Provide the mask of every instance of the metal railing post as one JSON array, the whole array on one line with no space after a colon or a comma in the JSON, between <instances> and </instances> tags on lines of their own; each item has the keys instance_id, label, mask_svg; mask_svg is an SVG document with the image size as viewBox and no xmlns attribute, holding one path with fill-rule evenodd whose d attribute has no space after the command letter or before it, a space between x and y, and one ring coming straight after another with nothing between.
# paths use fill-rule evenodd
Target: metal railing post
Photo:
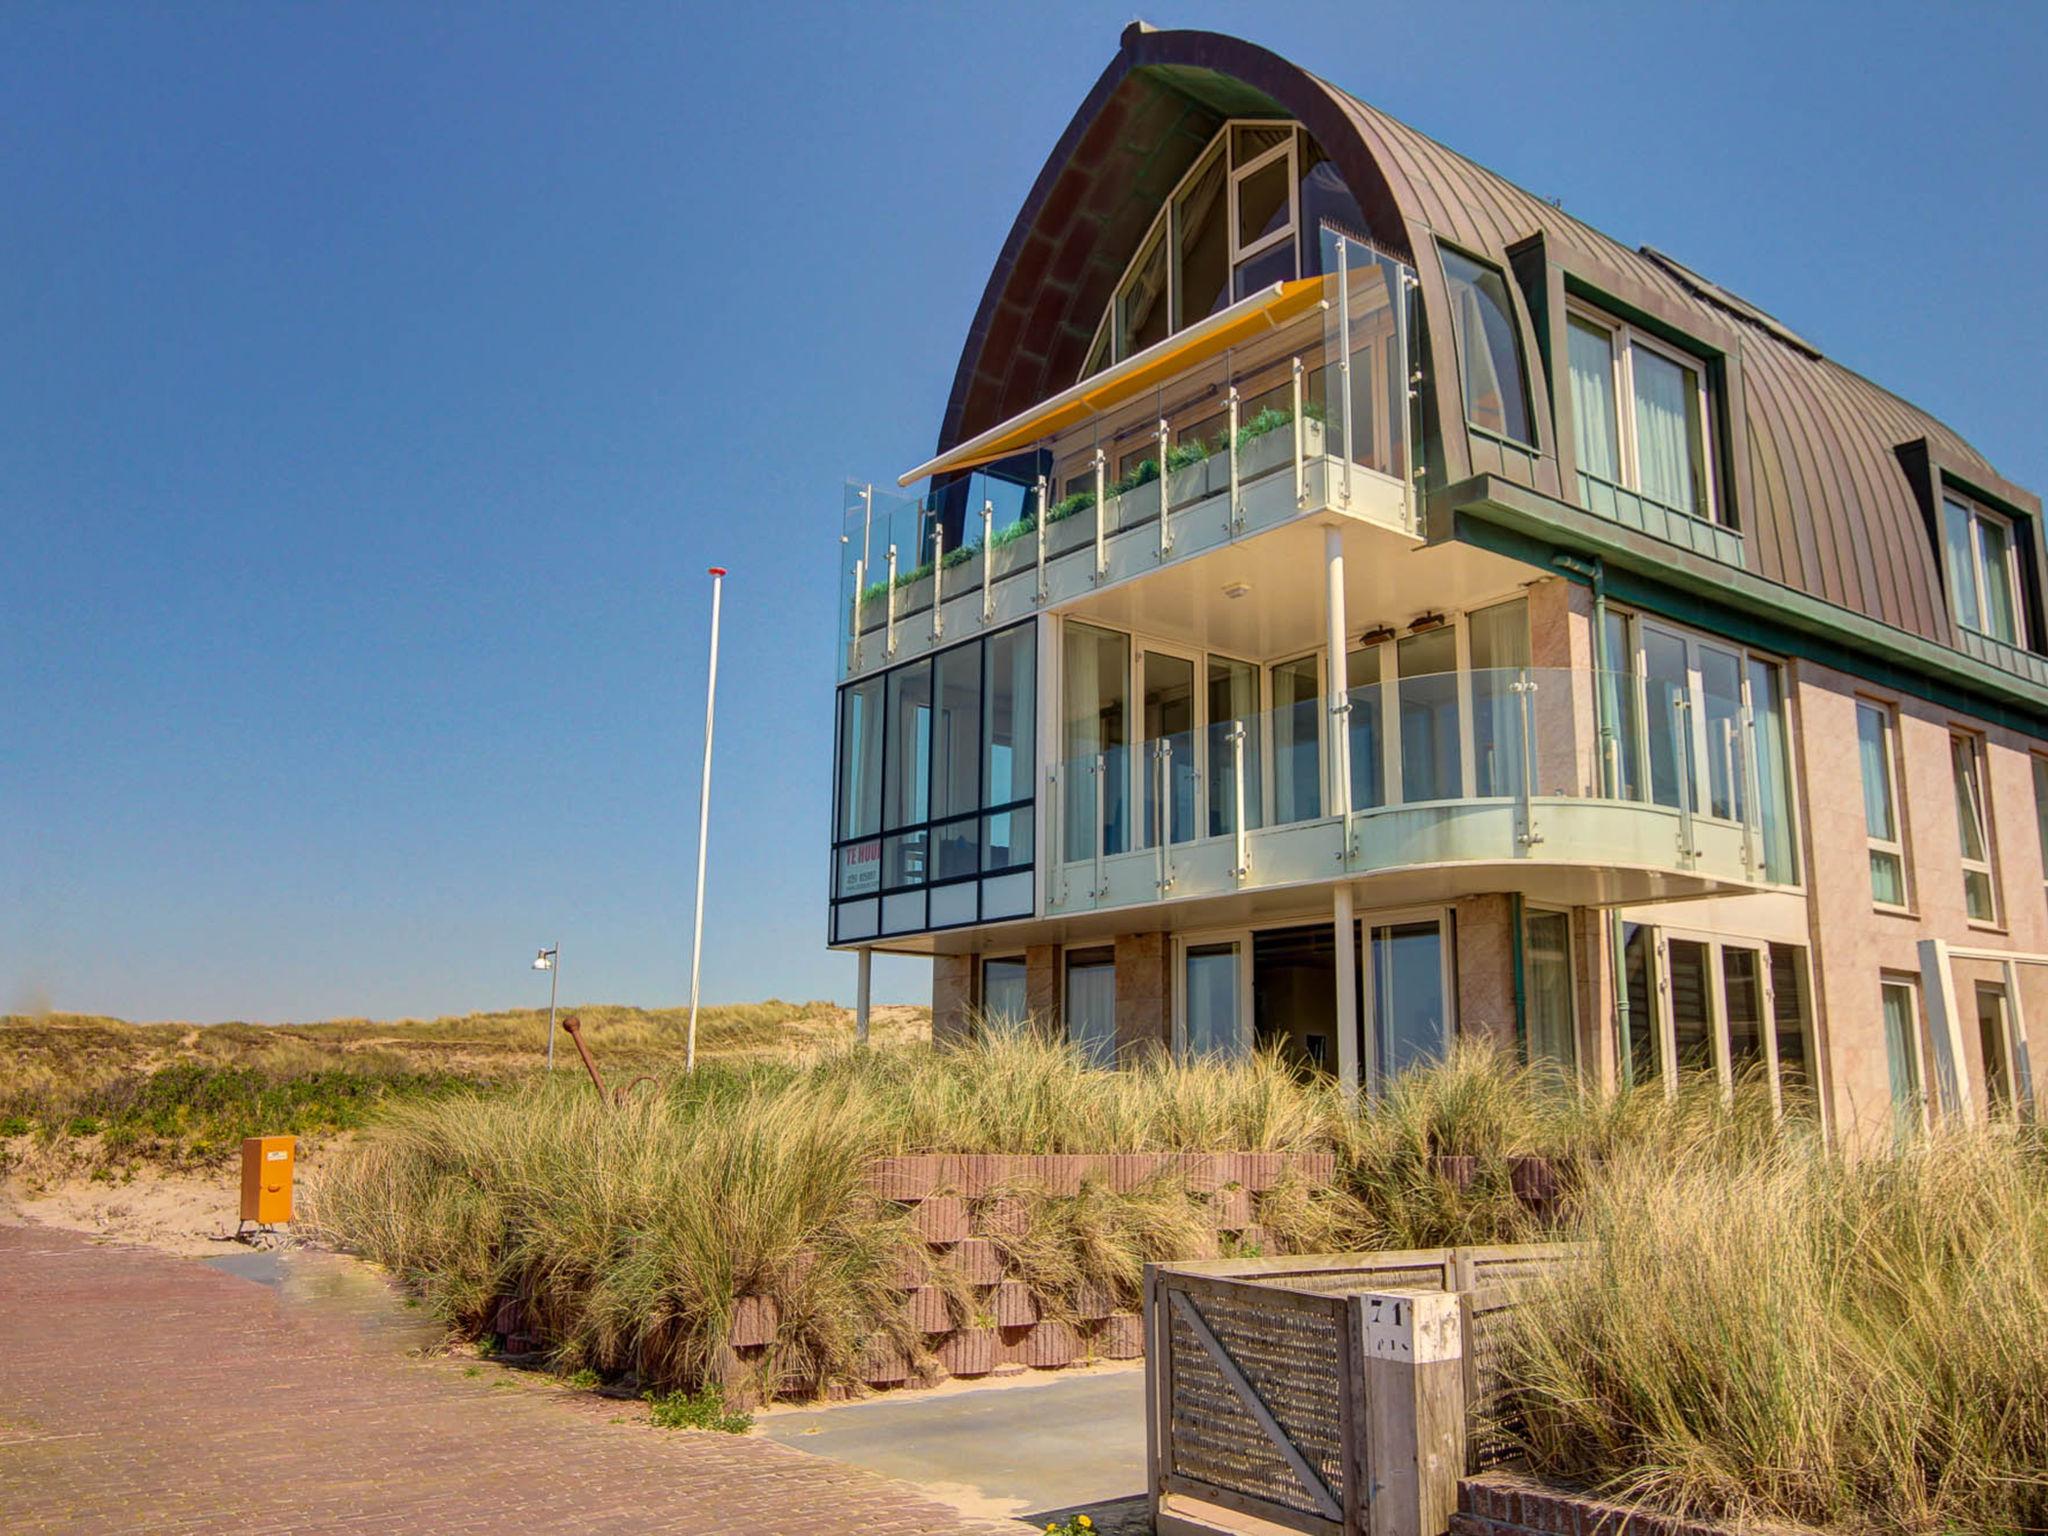
<instances>
[{"instance_id":1,"label":"metal railing post","mask_svg":"<svg viewBox=\"0 0 2048 1536\"><path fill-rule=\"evenodd\" d=\"M898 562L898 551L895 544L891 542L887 552L886 625L885 655L895 656L898 646L896 627L896 582Z\"/></svg>"},{"instance_id":2,"label":"metal railing post","mask_svg":"<svg viewBox=\"0 0 2048 1536\"><path fill-rule=\"evenodd\" d=\"M1351 467L1354 449L1353 435L1351 377L1352 360L1348 255L1350 241L1340 235L1337 240L1340 290L1340 356L1339 381L1342 392L1340 405L1343 464L1340 499L1348 506L1351 492Z\"/></svg>"},{"instance_id":3,"label":"metal railing post","mask_svg":"<svg viewBox=\"0 0 2048 1536\"><path fill-rule=\"evenodd\" d=\"M1229 482L1230 527L1233 535L1242 530L1246 521L1241 499L1238 442L1240 419L1240 395L1233 381L1229 388L1227 398L1227 447Z\"/></svg>"},{"instance_id":4,"label":"metal railing post","mask_svg":"<svg viewBox=\"0 0 2048 1536\"><path fill-rule=\"evenodd\" d=\"M1066 781L1064 764L1055 763L1047 767L1045 777L1046 786L1045 847L1050 859L1049 869L1051 876L1056 877L1058 893L1057 899L1048 890L1048 905L1064 905L1069 898L1067 863L1062 839L1064 807L1062 793Z\"/></svg>"},{"instance_id":5,"label":"metal railing post","mask_svg":"<svg viewBox=\"0 0 2048 1536\"><path fill-rule=\"evenodd\" d=\"M1249 849L1245 807L1245 745L1248 731L1242 720L1233 723L1230 734L1233 754L1233 822L1235 846L1233 876L1241 884L1249 875Z\"/></svg>"},{"instance_id":6,"label":"metal railing post","mask_svg":"<svg viewBox=\"0 0 2048 1536\"><path fill-rule=\"evenodd\" d=\"M866 576L866 560L856 559L854 570L855 577L851 619L851 639L849 657L849 670L857 670L860 664L861 644L861 624Z\"/></svg>"},{"instance_id":7,"label":"metal railing post","mask_svg":"<svg viewBox=\"0 0 2048 1536\"><path fill-rule=\"evenodd\" d=\"M1692 772L1691 756L1693 744L1689 729L1690 701L1684 698L1672 698L1670 707L1673 719L1674 753L1679 780L1680 845L1679 852L1683 863L1689 868L1701 854L1695 844Z\"/></svg>"},{"instance_id":8,"label":"metal railing post","mask_svg":"<svg viewBox=\"0 0 2048 1536\"><path fill-rule=\"evenodd\" d=\"M1162 896L1170 889L1173 882L1170 850L1172 818L1169 800L1171 789L1171 739L1160 736L1154 746L1155 815L1154 828L1157 841L1158 863L1157 889Z\"/></svg>"},{"instance_id":9,"label":"metal railing post","mask_svg":"<svg viewBox=\"0 0 2048 1536\"><path fill-rule=\"evenodd\" d=\"M1094 760L1096 814L1095 819L1093 897L1098 900L1106 893L1105 868L1107 807L1106 802L1106 764L1104 754L1097 753Z\"/></svg>"},{"instance_id":10,"label":"metal railing post","mask_svg":"<svg viewBox=\"0 0 2048 1536\"><path fill-rule=\"evenodd\" d=\"M1522 830L1517 840L1519 846L1525 851L1544 841L1533 820L1533 783L1535 768L1530 700L1539 685L1523 671L1511 687L1518 697L1520 744L1517 795Z\"/></svg>"},{"instance_id":11,"label":"metal railing post","mask_svg":"<svg viewBox=\"0 0 2048 1536\"><path fill-rule=\"evenodd\" d=\"M993 557L993 509L991 501L985 500L982 511L982 574L984 590L982 609L982 620L984 624L991 622L994 616Z\"/></svg>"},{"instance_id":12,"label":"metal railing post","mask_svg":"<svg viewBox=\"0 0 2048 1536\"><path fill-rule=\"evenodd\" d=\"M864 484L862 495L863 501L863 542L861 558L864 564L872 565L871 537L873 513L873 483Z\"/></svg>"},{"instance_id":13,"label":"metal railing post","mask_svg":"<svg viewBox=\"0 0 2048 1536\"><path fill-rule=\"evenodd\" d=\"M1169 440L1168 422L1163 417L1159 420L1157 429L1159 477L1159 557L1163 560L1169 556L1172 545L1170 522L1170 492L1167 459Z\"/></svg>"},{"instance_id":14,"label":"metal railing post","mask_svg":"<svg viewBox=\"0 0 2048 1536\"><path fill-rule=\"evenodd\" d=\"M1305 431L1303 418L1304 396L1304 364L1297 354L1291 361L1291 385L1294 487L1297 506L1305 506L1307 502L1305 463Z\"/></svg>"},{"instance_id":15,"label":"metal railing post","mask_svg":"<svg viewBox=\"0 0 2048 1536\"><path fill-rule=\"evenodd\" d=\"M942 637L943 630L942 607L942 577L945 548L942 522L935 520L933 529L931 591L931 637L935 642Z\"/></svg>"},{"instance_id":16,"label":"metal railing post","mask_svg":"<svg viewBox=\"0 0 2048 1536\"><path fill-rule=\"evenodd\" d=\"M1095 547L1095 579L1099 582L1107 572L1106 536L1106 457L1099 445L1095 450L1094 470L1096 526Z\"/></svg>"},{"instance_id":17,"label":"metal railing post","mask_svg":"<svg viewBox=\"0 0 2048 1536\"><path fill-rule=\"evenodd\" d=\"M1048 490L1046 477L1041 475L1036 478L1036 515L1035 526L1036 538L1037 600L1042 603L1048 596L1046 573L1046 555L1048 500Z\"/></svg>"}]
</instances>

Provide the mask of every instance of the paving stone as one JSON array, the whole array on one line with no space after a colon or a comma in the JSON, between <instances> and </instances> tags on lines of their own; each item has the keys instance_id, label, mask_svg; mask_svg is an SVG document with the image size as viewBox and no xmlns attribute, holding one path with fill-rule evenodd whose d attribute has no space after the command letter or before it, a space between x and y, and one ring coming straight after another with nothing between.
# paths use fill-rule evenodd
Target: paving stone
<instances>
[{"instance_id":1,"label":"paving stone","mask_svg":"<svg viewBox=\"0 0 2048 1536\"><path fill-rule=\"evenodd\" d=\"M942 1536L1018 1529L965 1517L910 1487L758 1438L608 1424L621 1405L592 1397L558 1398L493 1367L471 1379L450 1363L413 1360L295 1315L271 1291L193 1261L41 1228L0 1228L0 1524L9 1533L247 1533L262 1536L361 1531L385 1536L613 1532L636 1536L716 1530L806 1536L862 1531Z\"/></svg>"}]
</instances>

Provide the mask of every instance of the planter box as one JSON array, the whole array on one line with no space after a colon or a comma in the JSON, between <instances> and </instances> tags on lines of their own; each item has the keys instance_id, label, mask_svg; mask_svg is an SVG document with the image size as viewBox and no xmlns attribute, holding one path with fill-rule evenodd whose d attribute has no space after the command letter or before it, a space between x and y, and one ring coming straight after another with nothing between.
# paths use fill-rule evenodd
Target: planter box
<instances>
[{"instance_id":1,"label":"planter box","mask_svg":"<svg viewBox=\"0 0 2048 1536\"><path fill-rule=\"evenodd\" d=\"M1271 1233L1263 1226L1253 1223L1245 1226L1237 1232L1237 1240L1241 1251L1249 1253L1255 1249L1260 1256L1269 1256L1274 1253L1276 1245Z\"/></svg>"},{"instance_id":2,"label":"planter box","mask_svg":"<svg viewBox=\"0 0 2048 1536\"><path fill-rule=\"evenodd\" d=\"M968 1237L970 1229L966 1201L959 1196L935 1196L923 1200L914 1207L912 1213L913 1224L920 1236L930 1243L952 1243Z\"/></svg>"},{"instance_id":3,"label":"planter box","mask_svg":"<svg viewBox=\"0 0 2048 1536\"><path fill-rule=\"evenodd\" d=\"M1240 1181L1245 1188L1255 1193L1263 1192L1277 1183L1286 1166L1284 1154L1269 1152L1238 1153L1238 1165Z\"/></svg>"},{"instance_id":4,"label":"planter box","mask_svg":"<svg viewBox=\"0 0 2048 1536\"><path fill-rule=\"evenodd\" d=\"M995 1329L967 1327L955 1330L937 1344L936 1353L940 1365L951 1374L958 1376L976 1376L988 1373L999 1363L1000 1341Z\"/></svg>"},{"instance_id":5,"label":"planter box","mask_svg":"<svg viewBox=\"0 0 2048 1536\"><path fill-rule=\"evenodd\" d=\"M898 1384L908 1379L912 1373L909 1357L895 1341L882 1335L871 1335L863 1344L859 1371L860 1379L870 1384L881 1385Z\"/></svg>"},{"instance_id":6,"label":"planter box","mask_svg":"<svg viewBox=\"0 0 2048 1536\"><path fill-rule=\"evenodd\" d=\"M945 1290L937 1286L926 1285L915 1288L906 1295L903 1305L904 1315L911 1327L926 1335L947 1333L956 1326Z\"/></svg>"},{"instance_id":7,"label":"planter box","mask_svg":"<svg viewBox=\"0 0 2048 1536\"><path fill-rule=\"evenodd\" d=\"M525 1308L517 1298L503 1298L498 1302L490 1332L502 1336L514 1335L523 1332Z\"/></svg>"},{"instance_id":8,"label":"planter box","mask_svg":"<svg viewBox=\"0 0 2048 1536\"><path fill-rule=\"evenodd\" d=\"M1192 1152L1180 1154L1179 1169L1190 1191L1196 1193L1212 1193L1226 1182L1225 1154Z\"/></svg>"},{"instance_id":9,"label":"planter box","mask_svg":"<svg viewBox=\"0 0 2048 1536\"><path fill-rule=\"evenodd\" d=\"M1170 471L1168 476L1170 505L1176 509L1193 504L1228 488L1229 472L1227 456L1212 456L1200 462Z\"/></svg>"},{"instance_id":10,"label":"planter box","mask_svg":"<svg viewBox=\"0 0 2048 1536\"><path fill-rule=\"evenodd\" d=\"M1456 1191L1463 1192L1469 1190L1479 1175L1479 1160L1476 1156L1464 1154L1434 1156L1431 1160L1433 1171Z\"/></svg>"},{"instance_id":11,"label":"planter box","mask_svg":"<svg viewBox=\"0 0 2048 1536\"><path fill-rule=\"evenodd\" d=\"M1560 1182L1556 1168L1547 1156L1511 1156L1509 1163L1511 1187L1519 1203L1536 1215L1546 1215L1555 1208L1560 1194Z\"/></svg>"},{"instance_id":12,"label":"planter box","mask_svg":"<svg viewBox=\"0 0 2048 1536\"><path fill-rule=\"evenodd\" d=\"M1133 1192L1158 1175L1165 1164L1165 1154L1145 1152L1114 1154L1109 1159L1109 1175L1112 1189L1120 1193Z\"/></svg>"},{"instance_id":13,"label":"planter box","mask_svg":"<svg viewBox=\"0 0 2048 1536\"><path fill-rule=\"evenodd\" d=\"M1075 1293L1075 1310L1078 1316L1085 1320L1096 1320L1108 1317L1116 1310L1115 1298L1108 1288L1091 1282L1084 1282Z\"/></svg>"},{"instance_id":14,"label":"planter box","mask_svg":"<svg viewBox=\"0 0 2048 1536\"><path fill-rule=\"evenodd\" d=\"M1022 1198L1004 1195L987 1201L976 1210L972 1219L972 1230L979 1236L1021 1236L1027 1231L1029 1224L1029 1208Z\"/></svg>"},{"instance_id":15,"label":"planter box","mask_svg":"<svg viewBox=\"0 0 2048 1536\"><path fill-rule=\"evenodd\" d=\"M1065 1322L1042 1321L1029 1329L1023 1340L1019 1357L1022 1363L1036 1369L1059 1368L1072 1363L1081 1353L1081 1340L1075 1329Z\"/></svg>"},{"instance_id":16,"label":"planter box","mask_svg":"<svg viewBox=\"0 0 2048 1536\"><path fill-rule=\"evenodd\" d=\"M869 1189L880 1198L902 1202L918 1201L931 1194L938 1183L938 1171L943 1159L930 1156L911 1155L885 1157L877 1160L868 1175Z\"/></svg>"},{"instance_id":17,"label":"planter box","mask_svg":"<svg viewBox=\"0 0 2048 1536\"><path fill-rule=\"evenodd\" d=\"M1211 1210L1215 1226L1220 1230L1233 1232L1242 1230L1251 1223L1253 1212L1252 1196L1249 1190L1240 1185L1226 1188L1217 1192L1212 1201Z\"/></svg>"},{"instance_id":18,"label":"planter box","mask_svg":"<svg viewBox=\"0 0 2048 1536\"><path fill-rule=\"evenodd\" d=\"M1291 467L1293 459L1294 434L1291 424L1249 439L1238 451L1240 481L1248 481L1283 467ZM1306 460L1317 460L1326 453L1326 435L1322 423L1309 419L1303 423L1304 455Z\"/></svg>"},{"instance_id":19,"label":"planter box","mask_svg":"<svg viewBox=\"0 0 2048 1536\"><path fill-rule=\"evenodd\" d=\"M1023 1177L1034 1159L1010 1154L962 1154L953 1159L955 1171L954 1181L960 1193L970 1197L992 1194Z\"/></svg>"},{"instance_id":20,"label":"planter box","mask_svg":"<svg viewBox=\"0 0 2048 1536\"><path fill-rule=\"evenodd\" d=\"M1022 1281L1006 1280L992 1287L988 1299L988 1305L998 1327L1007 1328L1028 1326L1038 1322L1040 1314L1037 1298Z\"/></svg>"},{"instance_id":21,"label":"planter box","mask_svg":"<svg viewBox=\"0 0 2048 1536\"><path fill-rule=\"evenodd\" d=\"M948 1266L964 1282L975 1285L993 1285L1003 1278L1002 1258L993 1244L984 1238L968 1238L955 1243L940 1256L940 1261Z\"/></svg>"},{"instance_id":22,"label":"planter box","mask_svg":"<svg viewBox=\"0 0 2048 1536\"><path fill-rule=\"evenodd\" d=\"M1093 1351L1102 1358L1117 1360L1139 1358L1144 1352L1143 1318L1138 1313L1118 1312L1104 1319L1095 1329L1092 1339Z\"/></svg>"},{"instance_id":23,"label":"planter box","mask_svg":"<svg viewBox=\"0 0 2048 1536\"><path fill-rule=\"evenodd\" d=\"M1331 1152L1283 1153L1285 1170L1298 1174L1311 1183L1328 1183L1334 1180L1336 1172L1335 1154Z\"/></svg>"},{"instance_id":24,"label":"planter box","mask_svg":"<svg viewBox=\"0 0 2048 1536\"><path fill-rule=\"evenodd\" d=\"M728 1334L728 1341L735 1348L766 1345L774 1341L779 1323L779 1306L771 1296L743 1296L736 1299Z\"/></svg>"}]
</instances>

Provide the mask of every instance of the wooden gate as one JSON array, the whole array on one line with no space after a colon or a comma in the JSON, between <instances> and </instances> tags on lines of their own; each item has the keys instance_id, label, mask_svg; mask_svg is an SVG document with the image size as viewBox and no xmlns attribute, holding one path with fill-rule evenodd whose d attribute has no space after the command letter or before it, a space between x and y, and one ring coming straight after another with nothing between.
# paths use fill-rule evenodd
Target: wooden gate
<instances>
[{"instance_id":1,"label":"wooden gate","mask_svg":"<svg viewBox=\"0 0 2048 1536\"><path fill-rule=\"evenodd\" d=\"M1445 1529L1457 1479L1472 1461L1493 1459L1485 1445L1468 1444L1468 1408L1492 1393L1490 1333L1519 1282L1559 1261L1570 1249L1534 1246L1205 1262L1151 1267L1146 1285L1148 1451L1155 1531L1164 1536L1244 1527L1246 1517L1317 1536L1397 1536Z\"/></svg>"}]
</instances>

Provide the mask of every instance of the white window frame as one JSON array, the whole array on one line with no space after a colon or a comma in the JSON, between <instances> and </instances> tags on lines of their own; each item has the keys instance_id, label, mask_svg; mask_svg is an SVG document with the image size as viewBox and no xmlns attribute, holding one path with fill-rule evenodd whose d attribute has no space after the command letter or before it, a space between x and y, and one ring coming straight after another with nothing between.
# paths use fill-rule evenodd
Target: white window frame
<instances>
[{"instance_id":1,"label":"white window frame","mask_svg":"<svg viewBox=\"0 0 2048 1536\"><path fill-rule=\"evenodd\" d=\"M2000 644L2026 649L2028 628L2025 587L2023 583L2019 524L2012 518L1945 487L1941 490L1944 504L1941 533L1943 577L1948 578L1946 510L1949 505L1964 513L1969 523L1969 567L1979 624L1967 625L1956 611L1955 594L1951 593L1951 612L1958 626ZM1986 594L1987 564L1984 549L1982 527L1985 522L1997 523L2007 535L2005 561L2008 586L2012 596L2014 635L2010 638L1994 634L1985 626L1989 610Z\"/></svg>"},{"instance_id":2,"label":"white window frame","mask_svg":"<svg viewBox=\"0 0 2048 1536\"><path fill-rule=\"evenodd\" d=\"M1679 1065L1676 1058L1675 1014L1669 946L1673 940L1701 945L1707 950L1707 1023L1713 1070L1724 1094L1733 1094L1732 1049L1728 1015L1724 953L1731 948L1749 951L1755 954L1760 988L1759 1041L1771 1092L1774 1116L1782 1113L1781 1063L1777 1052L1775 994L1770 957L1773 940L1703 930L1661 926L1653 929L1656 973L1651 990L1655 1007L1661 1077L1668 1095L1676 1094ZM1802 1022L1812 1062L1811 1019Z\"/></svg>"},{"instance_id":3,"label":"white window frame","mask_svg":"<svg viewBox=\"0 0 2048 1536\"><path fill-rule=\"evenodd\" d=\"M1907 856L1907 840L1903 798L1900 791L1899 721L1896 705L1890 701L1865 695L1857 695L1854 700L1859 716L1864 708L1874 711L1884 724L1884 760L1894 840L1890 841L1868 836L1866 827L1867 850L1896 857L1900 870L1901 902L1896 904L1877 900L1874 882L1871 889L1872 906L1878 911L1909 914L1913 908L1913 884L1911 864Z\"/></svg>"},{"instance_id":4,"label":"white window frame","mask_svg":"<svg viewBox=\"0 0 2048 1536\"><path fill-rule=\"evenodd\" d=\"M1981 735L1965 728L1952 726L1949 732L1951 777L1955 772L1954 748L1957 743L1965 745L1970 754L1975 772L1970 787L1974 790L1971 800L1984 858L1972 859L1962 853L1961 826L1957 830L1959 860L1965 879L1964 898L1967 921L1974 927L1997 928L2002 927L2004 912L1997 867L1997 848L1990 799L1989 768L1987 743ZM1990 893L1992 910L1987 918L1968 914L1967 876L1971 874L1984 874Z\"/></svg>"},{"instance_id":5,"label":"white window frame","mask_svg":"<svg viewBox=\"0 0 2048 1536\"><path fill-rule=\"evenodd\" d=\"M1220 152L1226 167L1227 274L1226 291L1233 294L1237 266L1244 259L1261 253L1285 238L1297 238L1295 276L1302 272L1299 153L1304 129L1291 119L1246 118L1226 120L1166 195L1113 286L1105 310L1093 333L1077 379L1089 377L1088 365L1102 345L1106 327L1109 339L1103 366L1118 364L1114 319L1120 297L1156 235L1165 242L1168 266L1166 292L1170 337L1177 330L1171 323L1179 292L1179 253L1172 222L1172 209L1182 194ZM1238 180L1283 153L1290 158L1289 198L1290 216L1288 226L1241 250L1237 240ZM1261 153L1240 169L1232 160L1231 132L1236 128L1285 128L1291 131L1287 141Z\"/></svg>"},{"instance_id":6,"label":"white window frame","mask_svg":"<svg viewBox=\"0 0 2048 1536\"><path fill-rule=\"evenodd\" d=\"M2044 891L2048 891L2048 755L2040 752L2029 752L2029 767L2034 796L2037 837L2042 860L2044 876Z\"/></svg>"},{"instance_id":7,"label":"white window frame","mask_svg":"<svg viewBox=\"0 0 2048 1536\"><path fill-rule=\"evenodd\" d=\"M1136 831L1131 851L1156 851L1147 804L1156 771L1152 758L1152 743L1158 739L1146 736L1144 688L1146 655L1155 654L1190 663L1192 680L1190 750L1194 757L1194 799L1191 837L1168 840L1170 846L1184 846L1205 839L1207 823L1207 787L1202 754L1207 741L1207 650L1170 643L1155 642L1133 632L1131 639L1132 678L1130 692L1133 745L1130 768Z\"/></svg>"},{"instance_id":8,"label":"white window frame","mask_svg":"<svg viewBox=\"0 0 2048 1536\"><path fill-rule=\"evenodd\" d=\"M1575 301L1567 305L1568 317L1609 335L1613 374L1611 386L1616 413L1615 425L1621 487L1642 496L1633 380L1635 348L1645 349L1690 372L1695 381L1700 437L1694 448L1699 452L1704 510L1694 516L1719 526L1723 521L1715 467L1716 430L1706 363L1700 358L1587 305Z\"/></svg>"},{"instance_id":9,"label":"white window frame","mask_svg":"<svg viewBox=\"0 0 2048 1536\"><path fill-rule=\"evenodd\" d=\"M1260 254L1298 233L1300 192L1298 172L1296 168L1299 133L1290 133L1286 139L1240 166L1233 160L1228 175L1228 199L1230 265L1233 284L1237 268L1242 262ZM1288 220L1283 228L1261 237L1249 245L1240 245L1240 189L1243 182L1283 157L1288 163ZM1245 122L1232 124L1231 128L1240 128L1282 125ZM1300 271L1297 252L1296 275Z\"/></svg>"},{"instance_id":10,"label":"white window frame","mask_svg":"<svg viewBox=\"0 0 2048 1536\"><path fill-rule=\"evenodd\" d=\"M1991 1070L1989 1062L1980 1063L1984 1089L1983 1101L1987 1117L1994 1115L2007 1119L2017 1119L2021 1108L2020 1079L2015 1045L2014 1014L2011 993L2004 980L1993 981L1981 978L1975 981L1971 995L1973 1004L1972 1023L1978 1036L1981 1050L1982 1036L1980 1011L1985 994L1994 994L1998 997L1999 1044L2006 1088L2006 1102L2001 1106L1994 1104L1991 1092Z\"/></svg>"}]
</instances>

